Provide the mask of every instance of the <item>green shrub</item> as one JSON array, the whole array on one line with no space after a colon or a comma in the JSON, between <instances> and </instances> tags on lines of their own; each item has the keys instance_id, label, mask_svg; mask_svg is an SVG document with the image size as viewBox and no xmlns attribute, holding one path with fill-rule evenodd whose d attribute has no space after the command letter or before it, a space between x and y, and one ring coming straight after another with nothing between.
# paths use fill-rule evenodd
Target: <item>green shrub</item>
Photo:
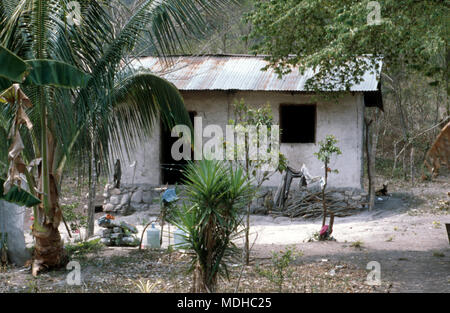
<instances>
[{"instance_id":1,"label":"green shrub","mask_svg":"<svg viewBox=\"0 0 450 313\"><path fill-rule=\"evenodd\" d=\"M265 269L258 266L256 268L257 273L266 278L277 286L278 291L282 293L284 283L286 279L291 277L294 270L290 268L290 264L295 260L297 256L301 255L301 252L296 252L295 248L286 248L286 251L274 252L272 254L272 265L269 269Z\"/></svg>"}]
</instances>

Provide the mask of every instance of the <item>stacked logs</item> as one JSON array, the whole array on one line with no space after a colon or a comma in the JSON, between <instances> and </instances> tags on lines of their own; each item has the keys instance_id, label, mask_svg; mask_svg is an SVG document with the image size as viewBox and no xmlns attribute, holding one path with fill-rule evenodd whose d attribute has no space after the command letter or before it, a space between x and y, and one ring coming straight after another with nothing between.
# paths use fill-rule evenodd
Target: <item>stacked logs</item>
<instances>
[{"instance_id":1,"label":"stacked logs","mask_svg":"<svg viewBox=\"0 0 450 313\"><path fill-rule=\"evenodd\" d=\"M323 215L322 195L322 191L310 191L305 188L305 189L293 194L291 193L285 203L284 207L274 208L271 213L274 216L283 216L293 218L299 217L308 218L317 218ZM326 207L328 212L333 212L336 217L343 217L352 215L357 213L367 206L367 194L363 192L360 193L356 191L327 191L325 194Z\"/></svg>"}]
</instances>

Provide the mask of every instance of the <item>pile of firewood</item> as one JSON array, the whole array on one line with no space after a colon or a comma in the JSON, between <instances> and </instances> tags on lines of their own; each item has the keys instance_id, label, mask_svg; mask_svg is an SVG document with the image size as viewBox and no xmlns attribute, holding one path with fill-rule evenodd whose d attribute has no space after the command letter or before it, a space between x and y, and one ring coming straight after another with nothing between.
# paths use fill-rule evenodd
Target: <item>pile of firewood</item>
<instances>
[{"instance_id":1,"label":"pile of firewood","mask_svg":"<svg viewBox=\"0 0 450 313\"><path fill-rule=\"evenodd\" d=\"M322 195L322 191L310 191L305 188L302 191L291 192L283 207L274 208L271 213L274 216L283 216L293 218L299 217L308 218L317 218L323 215ZM344 191L340 192L336 191L327 191L325 194L326 207L328 212L333 212L336 217L343 217L352 215L357 213L367 205L367 194L356 194L356 192L348 191Z\"/></svg>"}]
</instances>

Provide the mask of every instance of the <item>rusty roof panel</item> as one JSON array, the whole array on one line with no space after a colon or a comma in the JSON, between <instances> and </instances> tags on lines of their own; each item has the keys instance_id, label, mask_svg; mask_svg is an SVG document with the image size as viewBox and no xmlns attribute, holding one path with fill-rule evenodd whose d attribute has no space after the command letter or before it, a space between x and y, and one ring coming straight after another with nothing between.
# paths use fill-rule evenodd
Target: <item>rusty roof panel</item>
<instances>
[{"instance_id":1,"label":"rusty roof panel","mask_svg":"<svg viewBox=\"0 0 450 313\"><path fill-rule=\"evenodd\" d=\"M299 73L298 69L294 68L291 73L285 75L280 79L271 67L266 71L260 70L268 64L262 56L232 55L207 55L205 56L177 56L164 59L157 57L143 57L136 61L135 66L147 69L163 77L171 82L180 90L241 90L264 91L307 91L305 87L306 81L314 75L313 69L307 70L303 75ZM366 72L363 77L364 79L361 83L353 85L350 90L353 91L376 91L378 86L379 76L379 70L378 73ZM381 61L379 64L381 69Z\"/></svg>"}]
</instances>

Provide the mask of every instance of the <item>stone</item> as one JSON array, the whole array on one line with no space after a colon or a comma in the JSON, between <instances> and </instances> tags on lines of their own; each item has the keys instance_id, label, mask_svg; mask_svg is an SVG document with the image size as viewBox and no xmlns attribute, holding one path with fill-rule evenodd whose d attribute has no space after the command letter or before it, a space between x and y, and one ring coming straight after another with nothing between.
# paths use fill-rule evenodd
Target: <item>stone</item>
<instances>
[{"instance_id":1,"label":"stone","mask_svg":"<svg viewBox=\"0 0 450 313\"><path fill-rule=\"evenodd\" d=\"M109 203L103 206L103 211L106 212L113 212L115 208L115 206L113 204Z\"/></svg>"},{"instance_id":2,"label":"stone","mask_svg":"<svg viewBox=\"0 0 450 313\"><path fill-rule=\"evenodd\" d=\"M120 202L120 200L119 196L111 196L110 201L110 203L114 205L118 205Z\"/></svg>"},{"instance_id":3,"label":"stone","mask_svg":"<svg viewBox=\"0 0 450 313\"><path fill-rule=\"evenodd\" d=\"M123 195L120 203L121 206L128 204L129 200L130 200L130 196L129 193L127 193Z\"/></svg>"},{"instance_id":4,"label":"stone","mask_svg":"<svg viewBox=\"0 0 450 313\"><path fill-rule=\"evenodd\" d=\"M121 241L122 244L132 246L138 246L139 244L139 240L137 238L130 236L125 236L127 237L123 237Z\"/></svg>"},{"instance_id":5,"label":"stone","mask_svg":"<svg viewBox=\"0 0 450 313\"><path fill-rule=\"evenodd\" d=\"M124 229L125 229L131 232L136 234L137 232L138 234L138 231L136 227L135 226L124 221L123 220L120 224L121 228Z\"/></svg>"},{"instance_id":6,"label":"stone","mask_svg":"<svg viewBox=\"0 0 450 313\"><path fill-rule=\"evenodd\" d=\"M120 195L121 193L120 189L116 188L113 189L109 192L113 195Z\"/></svg>"},{"instance_id":7,"label":"stone","mask_svg":"<svg viewBox=\"0 0 450 313\"><path fill-rule=\"evenodd\" d=\"M159 204L154 204L152 205L147 206L147 210L145 210L149 213L147 214L154 215L159 215L161 210Z\"/></svg>"},{"instance_id":8,"label":"stone","mask_svg":"<svg viewBox=\"0 0 450 313\"><path fill-rule=\"evenodd\" d=\"M153 200L153 193L150 191L145 191L142 196L142 200L144 203L151 204Z\"/></svg>"},{"instance_id":9,"label":"stone","mask_svg":"<svg viewBox=\"0 0 450 313\"><path fill-rule=\"evenodd\" d=\"M120 239L124 236L123 235L122 233L115 233L111 234L110 238L113 239Z\"/></svg>"},{"instance_id":10,"label":"stone","mask_svg":"<svg viewBox=\"0 0 450 313\"><path fill-rule=\"evenodd\" d=\"M114 227L113 230L114 233L121 233L122 232L122 228L120 227Z\"/></svg>"},{"instance_id":11,"label":"stone","mask_svg":"<svg viewBox=\"0 0 450 313\"><path fill-rule=\"evenodd\" d=\"M109 238L109 237L111 234L111 230L109 229L103 229L101 234L102 238Z\"/></svg>"},{"instance_id":12,"label":"stone","mask_svg":"<svg viewBox=\"0 0 450 313\"><path fill-rule=\"evenodd\" d=\"M341 193L339 192L335 192L331 194L331 197L334 199L332 200L341 201L345 200L345 196Z\"/></svg>"},{"instance_id":13,"label":"stone","mask_svg":"<svg viewBox=\"0 0 450 313\"><path fill-rule=\"evenodd\" d=\"M132 206L127 204L128 205L123 205L119 211L118 213L119 213L125 216L133 214L133 213L136 212L135 208L134 210Z\"/></svg>"},{"instance_id":14,"label":"stone","mask_svg":"<svg viewBox=\"0 0 450 313\"><path fill-rule=\"evenodd\" d=\"M108 246L112 244L110 243L112 243L110 238L101 238L100 242L103 244Z\"/></svg>"},{"instance_id":15,"label":"stone","mask_svg":"<svg viewBox=\"0 0 450 313\"><path fill-rule=\"evenodd\" d=\"M141 189L139 189L135 192L134 192L131 198L131 201L136 203L140 203L142 202L143 192Z\"/></svg>"},{"instance_id":16,"label":"stone","mask_svg":"<svg viewBox=\"0 0 450 313\"><path fill-rule=\"evenodd\" d=\"M148 205L141 203L131 202L130 204L130 208L135 211L143 211L147 209Z\"/></svg>"},{"instance_id":17,"label":"stone","mask_svg":"<svg viewBox=\"0 0 450 313\"><path fill-rule=\"evenodd\" d=\"M352 200L359 201L363 198L359 195L360 196L354 196L353 195Z\"/></svg>"}]
</instances>

